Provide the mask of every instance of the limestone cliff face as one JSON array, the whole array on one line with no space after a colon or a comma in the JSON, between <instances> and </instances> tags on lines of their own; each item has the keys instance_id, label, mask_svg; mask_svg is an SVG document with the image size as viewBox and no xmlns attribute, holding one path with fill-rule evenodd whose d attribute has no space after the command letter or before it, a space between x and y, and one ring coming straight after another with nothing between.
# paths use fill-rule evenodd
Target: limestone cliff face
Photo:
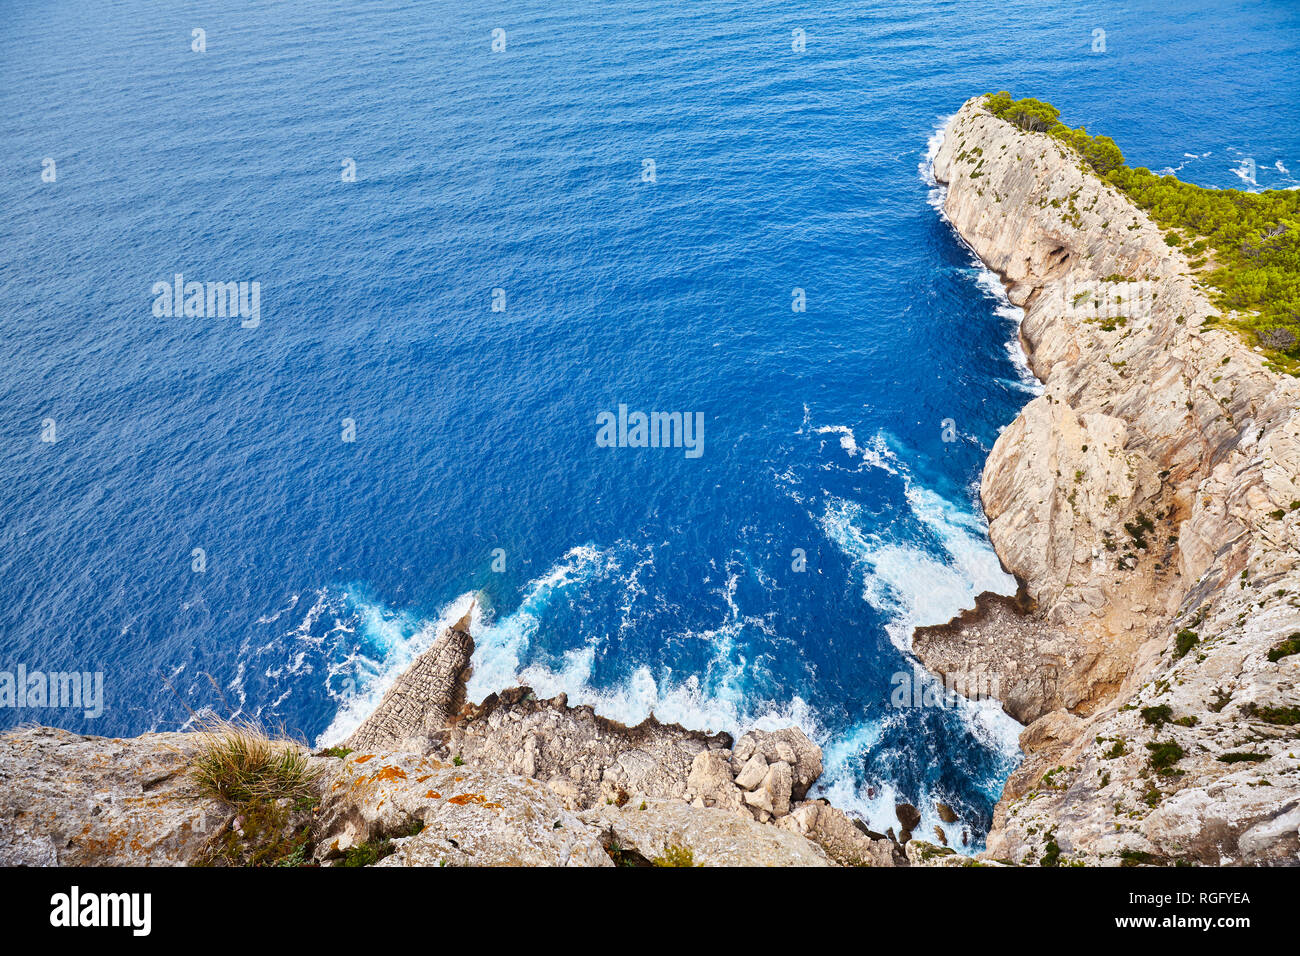
<instances>
[{"instance_id":1,"label":"limestone cliff face","mask_svg":"<svg viewBox=\"0 0 1300 956\"><path fill-rule=\"evenodd\" d=\"M991 857L1034 857L1052 833L1066 858L1117 863L1120 858L1209 862L1300 862L1300 745L1292 708L1300 704L1300 654L1268 660L1269 651L1300 628L1300 380L1268 371L1259 353L1209 321L1219 313L1180 252L1168 247L1159 228L1067 147L1044 134L1028 133L989 114L975 98L964 105L948 128L934 164L935 178L947 186L944 214L984 263L1003 276L1011 301L1024 307L1021 343L1044 389L1000 435L985 466L980 491L995 550L1024 585L1033 610L1023 617L1004 602L985 601L982 614L916 634L913 646L921 660L938 672L991 671L1000 676L1008 712L1029 724L1021 740L1027 761L1007 785L988 844ZM1175 743L1183 755L1167 762L1146 744Z\"/></svg>"}]
</instances>

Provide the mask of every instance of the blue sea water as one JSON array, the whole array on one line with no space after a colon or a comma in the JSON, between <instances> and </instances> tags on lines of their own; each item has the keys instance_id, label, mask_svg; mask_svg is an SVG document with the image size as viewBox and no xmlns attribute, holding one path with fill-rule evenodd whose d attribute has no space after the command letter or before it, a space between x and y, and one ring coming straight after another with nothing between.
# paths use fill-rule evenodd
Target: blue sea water
<instances>
[{"instance_id":1,"label":"blue sea water","mask_svg":"<svg viewBox=\"0 0 1300 956\"><path fill-rule=\"evenodd\" d=\"M728 732L799 721L827 750L822 791L883 830L900 800L951 803L977 846L1005 777L1017 763L1016 725L993 704L894 708L895 674L926 682L905 651L912 626L946 621L983 591L1015 589L988 545L976 488L991 443L1034 391L1014 347L1016 314L941 217L925 161L937 130L970 94L1001 89L1052 100L1071 123L1114 136L1131 162L1212 186L1294 187L1300 164L1300 9L1282 0L1182 3L986 1L412 2L9 2L0 32L0 295L5 323L0 385L0 668L103 671L105 712L0 709L0 729L33 720L111 736L182 727L200 710L255 716L314 740L335 740L360 720L396 674L477 596L474 697L523 680L628 721L647 715ZM250 330L234 318L154 317L152 287L179 272L191 280L260 282L261 324ZM704 451L596 447L596 414L618 408L703 413Z\"/></svg>"}]
</instances>

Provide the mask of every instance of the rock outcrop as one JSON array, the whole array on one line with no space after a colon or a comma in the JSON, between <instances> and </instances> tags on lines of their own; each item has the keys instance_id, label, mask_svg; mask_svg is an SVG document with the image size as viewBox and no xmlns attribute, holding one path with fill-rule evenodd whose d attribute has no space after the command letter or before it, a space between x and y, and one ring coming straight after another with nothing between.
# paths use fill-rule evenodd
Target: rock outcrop
<instances>
[{"instance_id":1,"label":"rock outcrop","mask_svg":"<svg viewBox=\"0 0 1300 956\"><path fill-rule=\"evenodd\" d=\"M39 727L0 736L0 767L4 768L0 813L11 825L0 833L0 863L137 865L237 864L252 861L385 866L464 865L610 866L617 865L906 866L909 857L892 840L867 833L840 811L805 796L822 771L822 751L797 729L749 732L732 749L730 736L698 733L650 718L633 728L599 717L588 707L570 707L564 697L539 701L528 688L512 688L475 705L463 703L473 645L465 620L445 630L388 691L374 714L340 746L306 758L311 794L261 807L232 806L200 794L189 771L204 734L154 734L125 740L85 737Z\"/></svg>"},{"instance_id":2,"label":"rock outcrop","mask_svg":"<svg viewBox=\"0 0 1300 956\"><path fill-rule=\"evenodd\" d=\"M469 631L472 608L461 620L445 630L434 642L385 693L379 705L349 737L345 745L357 750L404 749L423 750L436 738L441 738L449 722L459 711L465 701L465 686L475 645Z\"/></svg>"},{"instance_id":3,"label":"rock outcrop","mask_svg":"<svg viewBox=\"0 0 1300 956\"><path fill-rule=\"evenodd\" d=\"M57 729L40 727L16 731L0 739L0 865L85 866L169 865L198 859L211 836L227 826L235 814L218 801L201 797L188 776L188 762L198 748L199 735L184 733L149 734L129 739L84 737Z\"/></svg>"},{"instance_id":4,"label":"rock outcrop","mask_svg":"<svg viewBox=\"0 0 1300 956\"><path fill-rule=\"evenodd\" d=\"M1300 656L1269 654L1300 628L1300 379L1270 371L1261 355L1216 323L1219 311L1182 254L1165 243L1161 229L1066 146L1046 134L1026 132L990 114L977 98L965 104L949 126L934 163L935 178L948 186L943 212L981 260L1003 278L1011 302L1024 307L1021 344L1044 389L999 437L985 466L980 491L995 550L1024 586L1023 603L984 598L978 610L945 627L918 630L913 649L928 667L945 675L996 674L1009 714L1028 724L1021 741L1026 760L1007 783L988 841L988 856L1036 861L1054 841L1064 862L1300 863L1300 762L1296 759Z\"/></svg>"}]
</instances>

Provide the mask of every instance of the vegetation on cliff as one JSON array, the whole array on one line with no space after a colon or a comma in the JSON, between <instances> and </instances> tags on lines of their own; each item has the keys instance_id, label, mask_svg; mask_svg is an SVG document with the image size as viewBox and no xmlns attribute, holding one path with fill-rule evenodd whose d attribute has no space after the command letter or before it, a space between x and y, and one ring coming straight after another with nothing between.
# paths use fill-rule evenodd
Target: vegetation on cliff
<instances>
[{"instance_id":1,"label":"vegetation on cliff","mask_svg":"<svg viewBox=\"0 0 1300 956\"><path fill-rule=\"evenodd\" d=\"M315 784L320 772L311 766L306 752L291 741L271 739L261 728L249 722L212 720L202 721L201 744L190 765L190 775L202 794L223 801L235 816L231 826L223 829L210 843L202 863L221 866L295 866L307 864L312 849L311 812L319 801Z\"/></svg>"},{"instance_id":2,"label":"vegetation on cliff","mask_svg":"<svg viewBox=\"0 0 1300 956\"><path fill-rule=\"evenodd\" d=\"M994 115L1028 131L1043 132L1071 146L1098 175L1115 186L1168 231L1165 241L1184 250L1206 281L1217 290L1217 306L1240 313L1232 323L1270 353L1279 366L1294 372L1300 370L1300 190L1271 190L1252 192L1233 189L1209 189L1180 181L1172 175L1159 176L1144 168L1130 168L1112 138L1092 135L1084 128L1072 129L1060 121L1058 108L1033 98L1015 100L1005 91L986 96L985 105Z\"/></svg>"}]
</instances>

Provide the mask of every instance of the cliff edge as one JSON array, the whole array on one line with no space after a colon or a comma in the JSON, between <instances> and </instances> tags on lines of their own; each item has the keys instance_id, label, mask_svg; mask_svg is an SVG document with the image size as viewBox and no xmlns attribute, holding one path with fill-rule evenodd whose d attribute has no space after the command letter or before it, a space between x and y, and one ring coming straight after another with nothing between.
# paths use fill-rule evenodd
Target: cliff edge
<instances>
[{"instance_id":1,"label":"cliff edge","mask_svg":"<svg viewBox=\"0 0 1300 956\"><path fill-rule=\"evenodd\" d=\"M1180 250L1169 246L1160 227L1062 141L1000 120L977 97L964 104L947 129L934 161L935 179L946 186L943 213L983 262L1003 279L1011 301L1024 309L1020 343L1044 389L999 436L982 473L981 494L993 544L1005 567L1023 583L1029 610L986 597L976 614L915 634L914 651L939 674L996 673L1007 712L1028 725L1020 739L1027 758L1007 783L988 841L987 856L1018 862L1300 863L1300 653L1300 553L1300 379L1270 370L1260 352L1212 323L1219 311Z\"/></svg>"}]
</instances>

